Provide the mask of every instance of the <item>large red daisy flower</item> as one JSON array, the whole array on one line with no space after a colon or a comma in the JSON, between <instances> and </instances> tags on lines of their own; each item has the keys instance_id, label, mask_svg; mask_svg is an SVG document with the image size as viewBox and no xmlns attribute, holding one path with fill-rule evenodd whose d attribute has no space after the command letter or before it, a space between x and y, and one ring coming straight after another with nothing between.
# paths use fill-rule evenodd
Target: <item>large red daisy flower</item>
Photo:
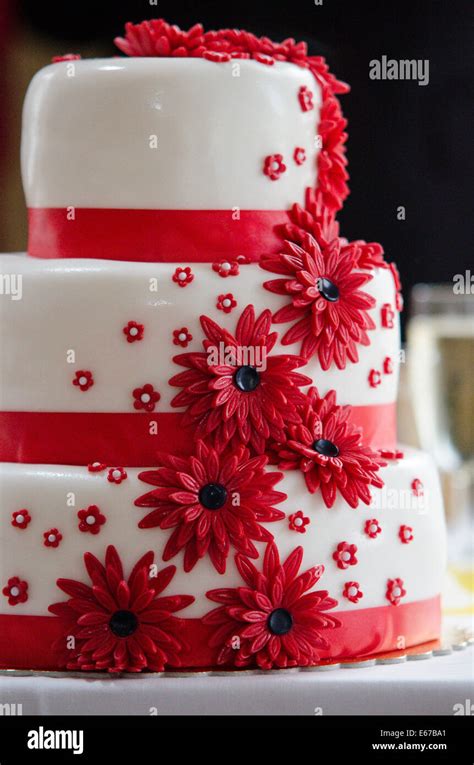
<instances>
[{"instance_id":1,"label":"large red daisy flower","mask_svg":"<svg viewBox=\"0 0 474 765\"><path fill-rule=\"evenodd\" d=\"M208 613L203 619L204 624L214 627L215 631L210 641L210 647L219 648L218 663L243 667L254 664L263 669L275 667L307 666L316 663L319 658L318 649L327 648L329 644L321 632L325 629L339 627L339 620L325 612L337 606L337 601L329 597L327 591L308 592L320 578L324 570L324 566L316 566L298 575L303 555L303 547L296 548L281 565L276 544L270 543L266 548L262 573L242 554L235 555L236 564L245 586L212 590L206 594L209 599L219 604L218 608Z\"/></svg>"},{"instance_id":2,"label":"large red daisy flower","mask_svg":"<svg viewBox=\"0 0 474 765\"><path fill-rule=\"evenodd\" d=\"M322 369L327 370L333 362L341 369L345 368L347 359L354 363L358 361L358 344L369 345L370 341L366 330L375 329L375 324L367 311L375 306L375 298L358 289L372 279L371 274L358 272L355 266L355 248L344 244L344 240L335 238L327 247L321 248L312 235L306 234L303 239L303 247L285 240L282 254L262 258L261 263L262 268L285 277L265 282L264 286L271 292L290 297L291 302L283 307L274 314L273 321L277 323L296 322L284 335L282 341L284 345L301 342L301 354L306 360L317 353Z\"/></svg>"},{"instance_id":3,"label":"large red daisy flower","mask_svg":"<svg viewBox=\"0 0 474 765\"><path fill-rule=\"evenodd\" d=\"M311 379L294 371L306 362L296 355L270 355L279 335L271 331L272 313L267 309L256 319L253 305L248 305L242 313L237 324L235 336L204 315L200 321L206 337L203 343L205 352L186 353L174 357L175 362L187 370L172 377L169 384L184 389L171 400L174 407L188 407L183 419L184 425L194 425L196 439L212 437L215 447L221 450L230 442L250 444L257 453L263 453L269 436L278 441L282 434L285 422L297 422L296 407L302 396L298 387L311 384Z\"/></svg>"},{"instance_id":4,"label":"large red daisy flower","mask_svg":"<svg viewBox=\"0 0 474 765\"><path fill-rule=\"evenodd\" d=\"M50 605L49 611L61 618L64 622L63 636L55 646L62 656L68 669L96 670L138 672L144 669L163 671L166 666L180 666L179 654L183 646L179 636L179 621L173 614L194 602L193 596L183 595L159 597L171 581L176 570L176 566L168 566L155 575L150 573L154 558L153 552L148 552L138 561L127 580L124 576L122 564L115 547L109 546L106 552L104 567L91 552L84 555L85 566L92 583L92 587L71 579L58 579L57 586L69 596L69 600ZM69 651L66 640L72 636L75 640L75 648Z\"/></svg>"},{"instance_id":5,"label":"large red daisy flower","mask_svg":"<svg viewBox=\"0 0 474 765\"><path fill-rule=\"evenodd\" d=\"M283 238L301 246L305 240L305 235L309 234L314 237L321 249L327 248L334 239L339 238L339 225L336 219L336 212L325 204L323 195L321 191L308 188L306 192L305 208L295 203L289 212L290 222L279 227L279 232ZM354 267L370 270L377 267L388 268L389 264L383 259L384 249L379 243L360 240L350 242L341 238L341 249L349 248L354 257Z\"/></svg>"},{"instance_id":6,"label":"large red daisy flower","mask_svg":"<svg viewBox=\"0 0 474 765\"><path fill-rule=\"evenodd\" d=\"M278 465L281 469L302 470L308 490L313 493L320 489L326 507L333 507L338 492L353 509L358 506L360 500L369 506L371 499L370 485L380 488L385 484L377 474L380 468L385 465L377 453L361 444L361 432L349 422L351 406L337 406L335 391L330 391L324 398L320 397L316 388L311 388L307 395L307 399L301 408L301 422L295 425L291 423L287 428L285 441L278 445Z\"/></svg>"},{"instance_id":7,"label":"large red daisy flower","mask_svg":"<svg viewBox=\"0 0 474 765\"><path fill-rule=\"evenodd\" d=\"M262 456L250 458L248 450L242 445L232 453L220 453L199 440L194 456L183 458L164 453L157 455L162 467L156 470L140 472L139 478L156 488L137 499L135 503L138 507L154 508L139 524L140 528L174 529L163 552L163 560L168 561L184 549L184 570L189 572L201 558L207 554L218 572L222 574L226 568L226 560L231 546L252 558L258 557L258 551L252 541L268 541L273 538L271 533L260 524L284 519L285 514L273 506L286 499L286 494L274 490L274 485L283 478L281 473L264 471L269 458Z\"/></svg>"}]
</instances>

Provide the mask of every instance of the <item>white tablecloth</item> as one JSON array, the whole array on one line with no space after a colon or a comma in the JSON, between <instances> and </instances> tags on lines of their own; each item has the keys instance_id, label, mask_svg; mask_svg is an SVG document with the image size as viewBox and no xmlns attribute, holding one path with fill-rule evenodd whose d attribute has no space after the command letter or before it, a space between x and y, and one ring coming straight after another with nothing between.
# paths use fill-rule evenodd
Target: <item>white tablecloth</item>
<instances>
[{"instance_id":1,"label":"white tablecloth","mask_svg":"<svg viewBox=\"0 0 474 765\"><path fill-rule=\"evenodd\" d=\"M160 676L147 675L113 678L1 675L0 680L0 714L21 709L22 714L43 715L127 715L245 715L312 715L316 714L339 715L396 715L452 715L456 704L466 705L467 700L474 700L474 651L472 647L451 654L397 664L314 671L284 671L259 674L245 673L231 673L226 675Z\"/></svg>"}]
</instances>

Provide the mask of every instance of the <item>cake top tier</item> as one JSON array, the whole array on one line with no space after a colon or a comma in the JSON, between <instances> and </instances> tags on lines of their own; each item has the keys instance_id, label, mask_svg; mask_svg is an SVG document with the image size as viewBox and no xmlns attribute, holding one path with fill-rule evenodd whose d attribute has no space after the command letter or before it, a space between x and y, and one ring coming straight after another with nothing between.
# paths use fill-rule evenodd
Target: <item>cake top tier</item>
<instances>
[{"instance_id":1,"label":"cake top tier","mask_svg":"<svg viewBox=\"0 0 474 765\"><path fill-rule=\"evenodd\" d=\"M177 246L169 230L187 231L178 244L198 250L211 249L216 257L231 255L227 240L238 234L231 223L244 217L243 236L237 235L236 253L255 259L275 246L273 226L285 220L287 210L295 203L303 205L307 188L317 191L322 205L333 212L340 208L346 195L345 124L336 95L348 88L331 76L323 59L307 55L306 44L288 40L280 44L237 30L204 33L199 24L186 33L160 20L126 27L126 36L115 41L128 58L78 60L73 55L60 58L37 74L29 87L24 110L22 153L23 179L27 203L31 210L30 253L53 257L61 254L85 256L88 242L126 221L127 230L146 260L166 260L165 246ZM205 221L205 236L196 235L196 222ZM159 227L162 239L157 243L155 236ZM205 211L211 218L195 217ZM99 250L97 257L110 257Z\"/></svg>"}]
</instances>

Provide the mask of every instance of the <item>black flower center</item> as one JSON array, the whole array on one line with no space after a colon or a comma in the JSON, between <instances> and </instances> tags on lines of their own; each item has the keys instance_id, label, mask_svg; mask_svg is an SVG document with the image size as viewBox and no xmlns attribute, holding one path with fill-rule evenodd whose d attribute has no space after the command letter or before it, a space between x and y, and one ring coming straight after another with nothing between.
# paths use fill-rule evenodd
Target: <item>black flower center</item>
<instances>
[{"instance_id":1,"label":"black flower center","mask_svg":"<svg viewBox=\"0 0 474 765\"><path fill-rule=\"evenodd\" d=\"M319 291L321 296L330 302L336 302L339 298L339 287L330 280L326 278L320 278Z\"/></svg>"},{"instance_id":2,"label":"black flower center","mask_svg":"<svg viewBox=\"0 0 474 765\"><path fill-rule=\"evenodd\" d=\"M255 367L248 365L238 368L234 375L234 382L237 388L243 392L251 392L255 390L260 383L260 377L259 373Z\"/></svg>"},{"instance_id":3,"label":"black flower center","mask_svg":"<svg viewBox=\"0 0 474 765\"><path fill-rule=\"evenodd\" d=\"M227 490L223 485L219 484L209 483L202 487L199 492L199 501L206 509L213 510L218 510L224 505L227 499Z\"/></svg>"},{"instance_id":4,"label":"black flower center","mask_svg":"<svg viewBox=\"0 0 474 765\"><path fill-rule=\"evenodd\" d=\"M332 441L325 439L320 439L313 442L312 447L315 451L324 456L331 457L337 457L339 454L339 449Z\"/></svg>"},{"instance_id":5,"label":"black flower center","mask_svg":"<svg viewBox=\"0 0 474 765\"><path fill-rule=\"evenodd\" d=\"M135 614L127 610L118 610L110 617L109 626L112 632L119 637L125 638L132 635L137 630L139 623Z\"/></svg>"},{"instance_id":6,"label":"black flower center","mask_svg":"<svg viewBox=\"0 0 474 765\"><path fill-rule=\"evenodd\" d=\"M293 619L291 614L285 608L278 608L271 612L267 620L267 626L271 633L279 636L287 634L291 629L293 625Z\"/></svg>"}]
</instances>

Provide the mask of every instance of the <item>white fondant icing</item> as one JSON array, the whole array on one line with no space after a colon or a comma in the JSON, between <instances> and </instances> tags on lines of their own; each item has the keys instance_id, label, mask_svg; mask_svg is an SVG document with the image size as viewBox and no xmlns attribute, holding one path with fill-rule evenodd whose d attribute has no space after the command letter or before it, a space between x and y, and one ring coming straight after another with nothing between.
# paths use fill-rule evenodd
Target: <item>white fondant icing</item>
<instances>
[{"instance_id":1,"label":"white fondant icing","mask_svg":"<svg viewBox=\"0 0 474 765\"><path fill-rule=\"evenodd\" d=\"M436 470L428 456L412 449L404 449L405 459L391 463L382 472L386 487L373 490L374 504L352 509L340 498L330 510L323 504L320 493L309 495L300 472L287 472L276 488L285 492L289 498L278 506L288 515L285 519L265 526L273 533L282 559L299 544L304 547L303 570L320 563L326 568L317 588L326 590L339 601L341 611L390 605L386 598L387 580L400 578L407 593L401 602L410 602L432 597L440 593L445 562L445 534L442 501ZM0 593L0 613L23 614L46 614L49 604L65 598L54 583L59 576L88 582L83 563L83 552L90 551L102 560L107 544L115 544L127 570L148 550L153 550L159 567L167 565L160 558L171 531L138 528L138 522L149 511L134 506L134 500L152 488L137 478L140 469L127 469L128 479L119 485L109 483L106 473L91 473L84 467L4 464L0 465L1 506L0 511L0 591L14 575L28 582L28 602L11 607ZM178 567L168 592L194 595L197 601L181 613L187 617L200 617L214 606L204 595L210 588L240 586L241 581L230 554L225 575L218 575L206 556L188 573L183 572L183 557L181 553L170 562ZM107 519L97 535L79 532L77 512L93 504L98 506ZM344 570L337 567L331 555L342 540L356 545L358 563ZM33 519L21 535L11 524L11 514L19 507L27 507ZM288 516L300 509L311 519L304 534L290 529ZM46 548L43 543L43 531L56 527L63 537L58 548ZM364 595L354 604L343 596L344 584L356 581ZM365 522L376 517L384 532L371 540L364 531ZM403 544L399 537L400 525L414 527L415 537L411 544ZM415 476L421 478L425 486L425 497L414 497L410 485Z\"/></svg>"},{"instance_id":2,"label":"white fondant icing","mask_svg":"<svg viewBox=\"0 0 474 765\"><path fill-rule=\"evenodd\" d=\"M218 64L200 59L160 58L137 58L88 60L53 64L39 71L30 84L24 105L22 148L23 183L28 207L66 207L152 209L244 209L285 210L295 202L303 203L305 189L316 185L317 128L321 98L320 88L310 71L282 61L270 67L246 60ZM262 172L266 156L282 153L288 170L274 183ZM297 93L303 84L314 92L315 110L302 112ZM298 166L292 157L297 146L305 148L308 161Z\"/></svg>"},{"instance_id":3,"label":"white fondant icing","mask_svg":"<svg viewBox=\"0 0 474 765\"><path fill-rule=\"evenodd\" d=\"M18 254L0 256L0 273L22 276L22 300L12 300L9 294L0 295L0 345L2 349L2 384L0 388L0 411L51 411L134 412L132 390L149 382L161 396L155 411L171 411L170 402L180 389L168 386L168 380L183 369L171 360L182 352L201 351L203 335L198 316L205 314L233 332L240 313L251 302L258 313L269 307L273 312L289 301L265 290L262 284L273 276L255 264L240 266L240 274L224 279L207 264L191 264L194 280L182 289L171 279L178 264L157 264L70 259L45 261ZM398 316L393 330L381 325L381 306L386 303L395 304L395 290L392 275L388 269L376 269L373 278L363 289L376 299L376 306L371 312L377 328L369 332L370 346L359 346L359 364L348 363L344 371L333 366L327 371L322 370L315 358L299 370L313 379L322 395L334 387L340 404L366 405L396 402L400 345ZM128 344L122 330L131 319L145 325L144 340ZM392 357L394 370L390 375L382 374L381 384L374 388L368 383L371 369L381 370L386 356ZM95 384L83 393L72 382L77 369L92 372ZM217 297L224 292L232 292L238 306L228 314L217 308ZM173 331L187 327L193 338L185 350L173 344ZM272 353L299 354L299 343L284 347L278 342ZM282 324L273 326L281 338L290 325Z\"/></svg>"}]
</instances>

